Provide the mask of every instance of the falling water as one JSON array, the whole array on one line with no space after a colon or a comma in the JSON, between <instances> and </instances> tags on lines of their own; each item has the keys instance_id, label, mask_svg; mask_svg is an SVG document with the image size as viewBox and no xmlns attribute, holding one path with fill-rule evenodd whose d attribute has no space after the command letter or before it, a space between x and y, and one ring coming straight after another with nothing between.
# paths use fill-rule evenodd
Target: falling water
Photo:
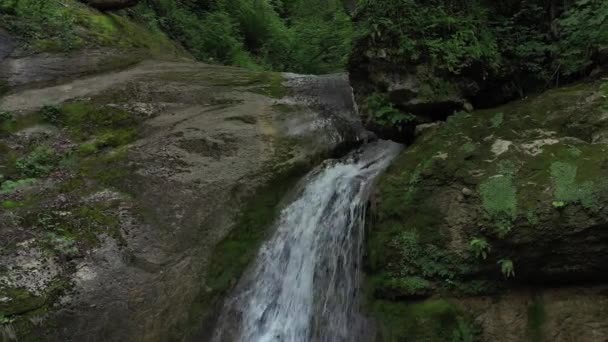
<instances>
[{"instance_id":1,"label":"falling water","mask_svg":"<svg viewBox=\"0 0 608 342\"><path fill-rule=\"evenodd\" d=\"M240 341L247 342L354 341L363 340L366 328L365 320L358 314L364 227L367 203L376 177L385 169L400 150L400 145L385 141L379 141L365 146L342 159L328 161L310 173L303 181L301 187L290 203L285 206L276 222L276 232L262 247L254 263L238 284L234 295L227 300L214 341Z\"/></svg>"}]
</instances>

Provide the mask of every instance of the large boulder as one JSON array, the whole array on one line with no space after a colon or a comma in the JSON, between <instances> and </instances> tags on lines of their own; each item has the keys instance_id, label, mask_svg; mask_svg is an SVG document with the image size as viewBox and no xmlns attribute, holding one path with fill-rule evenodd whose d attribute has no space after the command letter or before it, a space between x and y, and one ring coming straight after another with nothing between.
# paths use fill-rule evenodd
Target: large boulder
<instances>
[{"instance_id":1,"label":"large boulder","mask_svg":"<svg viewBox=\"0 0 608 342\"><path fill-rule=\"evenodd\" d=\"M462 315L470 309L471 327L487 329L484 341L522 340L518 326L527 326L526 319L538 320L530 324L543 325L542 317L552 317L545 327L554 338L546 341L567 341L578 332L559 323L565 317L575 316L595 322L578 340L590 340L606 334L605 324L597 324L597 315L606 314L600 295L608 281L608 102L608 84L598 81L555 90L498 108L470 113L460 112L443 123L425 127L416 142L399 157L380 182L376 201L375 222L370 228L368 270L381 332L385 338L394 334L402 340L421 340L446 314L455 330ZM410 315L428 318L427 330L395 330ZM588 298L578 297L584 307L547 302L562 298L567 293L590 293ZM429 302L412 306L411 302L433 296L462 297L459 304ZM516 314L534 303L536 297L545 308L533 307L532 317ZM489 305L480 303L490 298L505 307L488 313ZM579 286L556 296L554 288L565 288ZM601 288L596 291L582 291L596 286ZM450 340L436 336L432 341ZM502 321L508 315L512 322Z\"/></svg>"},{"instance_id":2,"label":"large boulder","mask_svg":"<svg viewBox=\"0 0 608 342\"><path fill-rule=\"evenodd\" d=\"M148 62L131 69L78 80L61 85L12 93L0 100L0 112L8 111L13 118L3 114L0 135L0 205L0 331L13 334L21 341L161 341L205 340L211 331L222 296L230 291L267 232L280 199L308 169L327 156L352 147L367 138L358 120L346 76L311 77L252 72L234 68L186 62ZM331 93L331 97L316 96Z\"/></svg>"},{"instance_id":3,"label":"large boulder","mask_svg":"<svg viewBox=\"0 0 608 342\"><path fill-rule=\"evenodd\" d=\"M126 8L134 6L140 1L138 0L81 0L86 3L90 6L102 10L117 10Z\"/></svg>"}]
</instances>

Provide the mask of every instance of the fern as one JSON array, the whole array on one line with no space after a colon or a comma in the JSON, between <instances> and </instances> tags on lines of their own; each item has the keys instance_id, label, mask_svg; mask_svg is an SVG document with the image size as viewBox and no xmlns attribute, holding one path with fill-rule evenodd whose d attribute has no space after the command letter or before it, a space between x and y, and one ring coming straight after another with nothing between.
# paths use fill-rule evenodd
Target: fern
<instances>
[{"instance_id":1,"label":"fern","mask_svg":"<svg viewBox=\"0 0 608 342\"><path fill-rule=\"evenodd\" d=\"M499 266L500 264L501 273L507 278L513 277L515 276L514 265L512 261L508 259L502 259L498 261Z\"/></svg>"},{"instance_id":2,"label":"fern","mask_svg":"<svg viewBox=\"0 0 608 342\"><path fill-rule=\"evenodd\" d=\"M478 258L480 258L484 260L486 259L491 250L491 246L485 239L481 238L475 238L470 241L469 246L472 253Z\"/></svg>"}]
</instances>

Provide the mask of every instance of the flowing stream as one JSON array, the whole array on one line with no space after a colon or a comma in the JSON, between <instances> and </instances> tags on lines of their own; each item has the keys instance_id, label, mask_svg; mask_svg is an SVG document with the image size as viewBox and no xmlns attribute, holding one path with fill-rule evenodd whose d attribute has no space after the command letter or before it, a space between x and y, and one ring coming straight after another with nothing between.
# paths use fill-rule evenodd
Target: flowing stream
<instances>
[{"instance_id":1,"label":"flowing stream","mask_svg":"<svg viewBox=\"0 0 608 342\"><path fill-rule=\"evenodd\" d=\"M284 207L276 221L274 234L262 247L255 261L236 287L234 295L227 300L219 320L220 324L213 341L273 342L344 341L363 341L367 330L365 319L358 313L366 209L375 179L386 168L401 149L400 145L386 141L379 141L367 145L338 160L329 160L309 173Z\"/></svg>"}]
</instances>

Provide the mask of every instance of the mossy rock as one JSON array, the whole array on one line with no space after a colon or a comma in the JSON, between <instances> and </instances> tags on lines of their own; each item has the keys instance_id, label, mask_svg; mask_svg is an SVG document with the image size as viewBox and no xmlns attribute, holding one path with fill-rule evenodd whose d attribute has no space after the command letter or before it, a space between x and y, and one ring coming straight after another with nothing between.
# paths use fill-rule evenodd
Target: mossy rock
<instances>
[{"instance_id":1,"label":"mossy rock","mask_svg":"<svg viewBox=\"0 0 608 342\"><path fill-rule=\"evenodd\" d=\"M375 316L378 329L376 340L384 342L416 342L421 341L444 342L472 342L477 340L479 330L463 310L456 305L445 300L429 300L415 303L398 303L386 301L378 301L374 302L371 309Z\"/></svg>"},{"instance_id":2,"label":"mossy rock","mask_svg":"<svg viewBox=\"0 0 608 342\"><path fill-rule=\"evenodd\" d=\"M374 292L382 298L408 298L410 288L406 287L399 293L395 293L395 284L409 277L422 277L438 293L465 294L494 293L513 282L524 283L551 282L555 285L577 281L605 279L608 262L608 233L605 228L608 223L608 181L604 178L608 171L608 141L602 138L608 129L606 122L606 99L601 95L601 82L592 82L558 89L495 109L468 113L461 112L449 118L445 124L426 132L400 156L380 181L375 223L371 229L368 247L368 266L372 279L383 277ZM483 237L490 245L484 258L471 252L470 241ZM499 265L513 265L508 272Z\"/></svg>"}]
</instances>

